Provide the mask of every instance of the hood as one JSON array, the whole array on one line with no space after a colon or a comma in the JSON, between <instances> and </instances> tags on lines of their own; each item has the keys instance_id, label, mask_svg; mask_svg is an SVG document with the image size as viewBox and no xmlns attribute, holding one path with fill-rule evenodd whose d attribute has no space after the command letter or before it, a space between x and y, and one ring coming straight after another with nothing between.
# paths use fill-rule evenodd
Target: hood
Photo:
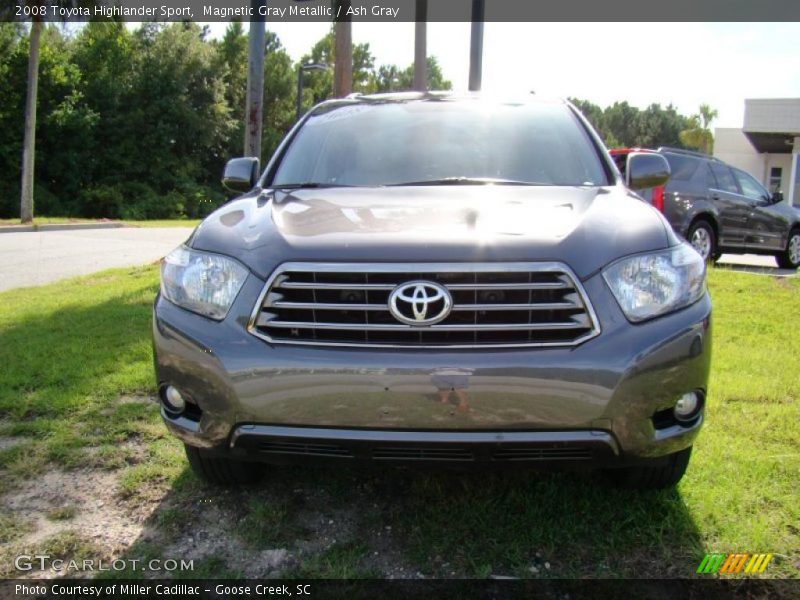
<instances>
[{"instance_id":1,"label":"hood","mask_svg":"<svg viewBox=\"0 0 800 600\"><path fill-rule=\"evenodd\" d=\"M677 243L677 239L659 212L622 188L543 187L479 185L465 186L354 188L328 188L291 191L268 191L234 200L217 210L200 225L189 242L193 248L225 254L238 259L264 280L279 263L290 261L339 262L432 262L565 261L582 280L615 259L627 254L662 249Z\"/></svg>"}]
</instances>

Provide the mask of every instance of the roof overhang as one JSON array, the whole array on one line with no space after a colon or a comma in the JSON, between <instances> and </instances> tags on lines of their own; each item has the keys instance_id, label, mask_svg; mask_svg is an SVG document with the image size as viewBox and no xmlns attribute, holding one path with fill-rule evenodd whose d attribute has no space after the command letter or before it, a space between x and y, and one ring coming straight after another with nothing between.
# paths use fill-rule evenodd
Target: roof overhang
<instances>
[{"instance_id":1,"label":"roof overhang","mask_svg":"<svg viewBox=\"0 0 800 600\"><path fill-rule=\"evenodd\" d=\"M783 133L771 132L743 131L744 134L759 153L772 153L776 154L791 153L793 149L794 138L800 134L787 132Z\"/></svg>"}]
</instances>

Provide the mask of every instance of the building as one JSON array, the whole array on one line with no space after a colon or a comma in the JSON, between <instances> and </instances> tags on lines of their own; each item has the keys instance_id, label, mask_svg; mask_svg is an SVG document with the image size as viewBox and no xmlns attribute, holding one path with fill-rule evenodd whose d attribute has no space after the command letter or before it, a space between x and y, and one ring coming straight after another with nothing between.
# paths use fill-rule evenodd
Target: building
<instances>
[{"instance_id":1,"label":"building","mask_svg":"<svg viewBox=\"0 0 800 600\"><path fill-rule=\"evenodd\" d=\"M800 206L800 98L788 99L745 99L745 112L743 128L715 128L714 156L748 172L758 179L771 191L781 191L790 203Z\"/></svg>"}]
</instances>

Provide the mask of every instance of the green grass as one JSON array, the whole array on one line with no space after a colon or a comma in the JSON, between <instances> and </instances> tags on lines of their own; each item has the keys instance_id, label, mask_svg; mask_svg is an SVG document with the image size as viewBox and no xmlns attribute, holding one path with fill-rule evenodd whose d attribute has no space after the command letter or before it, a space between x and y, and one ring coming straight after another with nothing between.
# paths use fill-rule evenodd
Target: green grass
<instances>
[{"instance_id":1,"label":"green grass","mask_svg":"<svg viewBox=\"0 0 800 600\"><path fill-rule=\"evenodd\" d=\"M79 223L85 223L98 222L98 219L62 217L36 217L33 221L33 225L56 224ZM15 219L0 219L0 227L7 226L17 226L22 224L19 218Z\"/></svg>"},{"instance_id":2,"label":"green grass","mask_svg":"<svg viewBox=\"0 0 800 600\"><path fill-rule=\"evenodd\" d=\"M202 221L199 219L167 219L165 220L128 220L122 221L127 225L135 227L148 227L152 228L173 227L195 227Z\"/></svg>"},{"instance_id":3,"label":"green grass","mask_svg":"<svg viewBox=\"0 0 800 600\"><path fill-rule=\"evenodd\" d=\"M369 553L369 546L363 541L350 541L350 542L334 544L301 565L287 572L284 576L302 579L316 578L333 579L348 579L381 577L374 569L365 568L363 564Z\"/></svg>"},{"instance_id":4,"label":"green grass","mask_svg":"<svg viewBox=\"0 0 800 600\"><path fill-rule=\"evenodd\" d=\"M200 219L159 219L155 220L125 220L119 221L128 226L137 227L195 227L200 223ZM75 218L65 217L36 217L33 222L33 226L56 224L79 224L94 223L117 222L117 220L108 219ZM0 228L7 226L16 226L21 225L20 219L0 219Z\"/></svg>"},{"instance_id":5,"label":"green grass","mask_svg":"<svg viewBox=\"0 0 800 600\"><path fill-rule=\"evenodd\" d=\"M46 518L52 521L63 521L70 520L75 517L79 510L74 506L68 505L51 509L45 513Z\"/></svg>"},{"instance_id":6,"label":"green grass","mask_svg":"<svg viewBox=\"0 0 800 600\"><path fill-rule=\"evenodd\" d=\"M208 498L223 511L227 533L254 551L283 546L300 556L284 574L308 577L346 577L378 574L375 551L394 553L393 560L430 576L483 576L498 574L526 577L691 577L705 552L772 552L775 556L766 576L800 577L800 507L797 492L800 471L800 340L795 325L800 309L800 281L715 269L709 274L714 307L714 351L706 425L698 439L687 475L676 490L645 493L619 491L600 484L595 476L566 473L462 474L420 471L277 468L263 484L246 490L222 491L204 486L188 473L180 444L167 434L152 403L118 401L121 395L154 395L149 314L158 283L156 267L115 270L48 286L0 293L0 436L19 436L23 442L0 452L0 492L49 469L94 467L118 470L121 502L134 508L157 492L169 494L149 520L171 540L193 530L198 498ZM344 512L352 519L328 544L317 544L308 524ZM218 557L199 563L204 574L240 572ZM160 546L138 541L127 555L159 555ZM0 538L17 537L14 520L0 520Z\"/></svg>"}]
</instances>

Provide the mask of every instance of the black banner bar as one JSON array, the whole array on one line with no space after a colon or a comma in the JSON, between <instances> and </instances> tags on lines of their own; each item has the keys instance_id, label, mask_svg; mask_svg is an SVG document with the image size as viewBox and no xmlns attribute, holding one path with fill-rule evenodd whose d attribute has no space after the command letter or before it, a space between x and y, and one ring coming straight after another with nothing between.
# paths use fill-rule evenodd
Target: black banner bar
<instances>
[{"instance_id":1,"label":"black banner bar","mask_svg":"<svg viewBox=\"0 0 800 600\"><path fill-rule=\"evenodd\" d=\"M613 22L673 21L686 22L745 22L800 21L800 0L485 0L485 22ZM134 22L147 21L171 22L190 21L207 22L240 20L249 21L260 18L276 22L310 22L331 21L336 17L332 2L328 0L269 0L262 9L263 14L255 15L250 0L102 0L74 2L61 0L4 0L0 9L0 21L25 21L34 18L52 22L108 21L117 20ZM352 0L349 5L353 22L413 22L415 18L415 0ZM472 0L429 0L427 21L432 22L470 22Z\"/></svg>"},{"instance_id":2,"label":"black banner bar","mask_svg":"<svg viewBox=\"0 0 800 600\"><path fill-rule=\"evenodd\" d=\"M119 599L200 600L290 598L302 600L322 600L344 598L349 600L374 599L386 600L422 598L435 598L441 600L456 598L509 600L519 598L564 599L577 600L585 598L597 599L664 598L701 598L705 600L716 598L797 598L800 591L800 580L750 579L698 579L652 580L414 580L362 580L354 581L332 580L168 580L146 579L141 580L103 579L10 580L0 581L0 596L3 600L39 598L69 600L92 598Z\"/></svg>"}]
</instances>

